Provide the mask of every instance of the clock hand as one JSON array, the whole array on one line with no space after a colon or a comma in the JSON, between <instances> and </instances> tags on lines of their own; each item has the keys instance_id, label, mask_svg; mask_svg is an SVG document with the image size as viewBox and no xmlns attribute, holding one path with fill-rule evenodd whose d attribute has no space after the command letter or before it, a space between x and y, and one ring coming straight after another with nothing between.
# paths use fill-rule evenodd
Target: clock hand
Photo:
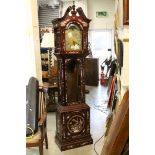
<instances>
[{"instance_id":1,"label":"clock hand","mask_svg":"<svg viewBox=\"0 0 155 155\"><path fill-rule=\"evenodd\" d=\"M75 44L79 45L79 43L75 41L73 41L73 45L75 46Z\"/></svg>"}]
</instances>

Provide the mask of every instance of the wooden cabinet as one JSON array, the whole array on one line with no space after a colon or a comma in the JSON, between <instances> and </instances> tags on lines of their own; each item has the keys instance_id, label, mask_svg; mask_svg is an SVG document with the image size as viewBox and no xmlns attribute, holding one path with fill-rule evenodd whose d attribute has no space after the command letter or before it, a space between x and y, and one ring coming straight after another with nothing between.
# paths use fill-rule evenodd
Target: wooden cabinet
<instances>
[{"instance_id":1,"label":"wooden cabinet","mask_svg":"<svg viewBox=\"0 0 155 155\"><path fill-rule=\"evenodd\" d=\"M48 95L49 97L48 104L47 108L48 112L52 112L56 111L56 106L58 102L58 86L56 85L49 85L48 88Z\"/></svg>"},{"instance_id":2,"label":"wooden cabinet","mask_svg":"<svg viewBox=\"0 0 155 155\"><path fill-rule=\"evenodd\" d=\"M56 105L58 98L58 93L57 76L57 67L56 62L54 62L54 66L52 66L52 52L50 48L41 48L41 56L42 72L42 80L44 84L48 89L48 101L47 110L48 112L52 112L56 110Z\"/></svg>"},{"instance_id":3,"label":"wooden cabinet","mask_svg":"<svg viewBox=\"0 0 155 155\"><path fill-rule=\"evenodd\" d=\"M47 48L41 48L41 58L42 72L42 81L44 82L48 82L48 63L49 65L48 60L48 53L49 49Z\"/></svg>"},{"instance_id":4,"label":"wooden cabinet","mask_svg":"<svg viewBox=\"0 0 155 155\"><path fill-rule=\"evenodd\" d=\"M85 84L91 86L98 86L99 78L99 70L98 72L99 68L99 62L98 58L86 58L85 61Z\"/></svg>"}]
</instances>

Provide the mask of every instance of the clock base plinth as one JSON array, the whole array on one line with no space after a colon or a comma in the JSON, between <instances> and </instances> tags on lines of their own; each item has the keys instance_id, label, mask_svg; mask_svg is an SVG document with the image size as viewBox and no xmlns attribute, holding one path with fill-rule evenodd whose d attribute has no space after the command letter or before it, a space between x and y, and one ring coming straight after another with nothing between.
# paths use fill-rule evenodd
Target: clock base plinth
<instances>
[{"instance_id":1,"label":"clock base plinth","mask_svg":"<svg viewBox=\"0 0 155 155\"><path fill-rule=\"evenodd\" d=\"M61 151L63 151L79 147L91 144L93 144L93 140L90 133L90 108L87 104L83 103L81 104L76 104L64 106L60 105L58 105L56 115L56 132L55 141Z\"/></svg>"},{"instance_id":2,"label":"clock base plinth","mask_svg":"<svg viewBox=\"0 0 155 155\"><path fill-rule=\"evenodd\" d=\"M63 142L59 141L60 140L56 137L55 136L55 141L61 151L63 151L76 148L81 147L87 145L93 144L93 139L91 138L91 134L90 136L84 137L82 140L82 138L78 140L74 140L70 141L66 142L68 141Z\"/></svg>"}]
</instances>

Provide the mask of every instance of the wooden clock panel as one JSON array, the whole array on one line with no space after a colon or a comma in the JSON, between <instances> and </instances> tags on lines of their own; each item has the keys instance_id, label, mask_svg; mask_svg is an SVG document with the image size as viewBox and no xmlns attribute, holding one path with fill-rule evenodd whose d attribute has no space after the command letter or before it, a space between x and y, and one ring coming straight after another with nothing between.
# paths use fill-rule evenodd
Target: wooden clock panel
<instances>
[{"instance_id":1,"label":"wooden clock panel","mask_svg":"<svg viewBox=\"0 0 155 155\"><path fill-rule=\"evenodd\" d=\"M57 110L58 110L58 112L56 116L57 118L57 131L58 131L56 135L56 142L62 151L63 150L70 149L71 147L76 148L74 147L82 146L88 144L92 144L92 139L90 135L90 110L89 106L85 104L80 104L82 105L69 106L63 107L65 106L59 106Z\"/></svg>"}]
</instances>

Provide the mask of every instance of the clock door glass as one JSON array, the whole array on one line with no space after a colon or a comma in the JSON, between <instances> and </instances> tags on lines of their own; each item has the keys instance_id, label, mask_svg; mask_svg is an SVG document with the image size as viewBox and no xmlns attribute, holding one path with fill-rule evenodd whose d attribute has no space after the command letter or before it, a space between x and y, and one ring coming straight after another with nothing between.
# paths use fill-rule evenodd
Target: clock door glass
<instances>
[{"instance_id":1,"label":"clock door glass","mask_svg":"<svg viewBox=\"0 0 155 155\"><path fill-rule=\"evenodd\" d=\"M74 24L70 24L67 30L65 30L65 39L66 51L78 51L82 50L82 32L79 27L78 25Z\"/></svg>"}]
</instances>

